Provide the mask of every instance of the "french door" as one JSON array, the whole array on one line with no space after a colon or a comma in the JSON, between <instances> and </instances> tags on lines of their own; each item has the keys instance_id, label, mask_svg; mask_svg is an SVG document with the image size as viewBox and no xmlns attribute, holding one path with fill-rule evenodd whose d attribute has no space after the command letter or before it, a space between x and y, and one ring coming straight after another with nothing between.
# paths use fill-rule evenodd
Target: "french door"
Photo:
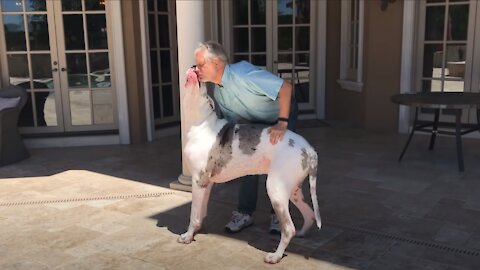
<instances>
[{"instance_id":1,"label":"french door","mask_svg":"<svg viewBox=\"0 0 480 270\"><path fill-rule=\"evenodd\" d=\"M231 55L232 63L244 60L248 61L255 65L262 67L283 78L291 81L294 88L294 93L302 113L314 113L315 95L315 82L313 74L315 74L315 57L314 42L316 1L306 0L235 0L233 1L222 1L223 7L222 25L228 28L223 41Z\"/></svg>"},{"instance_id":2,"label":"french door","mask_svg":"<svg viewBox=\"0 0 480 270\"><path fill-rule=\"evenodd\" d=\"M416 78L415 88L421 92L480 92L480 17L480 4L475 0L422 0L419 4L419 15L418 50ZM476 123L476 111L465 109L462 114L462 122ZM452 111L442 110L439 121L454 121L454 115ZM420 119L432 119L432 110L421 110Z\"/></svg>"},{"instance_id":3,"label":"french door","mask_svg":"<svg viewBox=\"0 0 480 270\"><path fill-rule=\"evenodd\" d=\"M116 99L114 87L111 77L112 66L108 20L108 1L100 0L63 0L59 1L41 0L0 0L0 35L2 82L4 86L8 84L18 85L27 89L29 96L27 104L21 112L19 123L22 133L41 133L109 130L118 129Z\"/></svg>"}]
</instances>

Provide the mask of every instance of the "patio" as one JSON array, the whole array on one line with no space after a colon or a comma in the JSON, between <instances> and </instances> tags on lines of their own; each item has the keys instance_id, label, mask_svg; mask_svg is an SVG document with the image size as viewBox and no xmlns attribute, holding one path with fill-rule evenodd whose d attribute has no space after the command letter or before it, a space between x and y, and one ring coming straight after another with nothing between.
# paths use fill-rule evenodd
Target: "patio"
<instances>
[{"instance_id":1,"label":"patio","mask_svg":"<svg viewBox=\"0 0 480 270\"><path fill-rule=\"evenodd\" d=\"M434 152L428 152L428 136L415 136L402 162L398 164L397 159L407 135L378 134L334 124L330 127L304 128L299 130L315 147L319 155L319 175L317 187L323 224L322 231L312 229L305 239L293 239L281 264L270 266L263 263L264 253L274 249L279 238L268 234L269 202L263 187L260 193L254 226L234 235L225 233L223 228L236 206L239 181L213 187L208 216L203 230L190 245L176 244L177 234L184 231L188 224L191 194L169 189L169 183L177 178L181 171L180 154L180 142L178 136L169 137L150 144L37 149L31 150L32 158L0 169L0 269L263 269L267 268L286 269L477 269L480 264L480 168L480 140L464 139L465 173L458 173L455 152L455 143L452 138L439 137ZM298 212L291 207L295 223L301 220ZM309 203L308 185L304 185L304 195Z\"/></svg>"}]
</instances>

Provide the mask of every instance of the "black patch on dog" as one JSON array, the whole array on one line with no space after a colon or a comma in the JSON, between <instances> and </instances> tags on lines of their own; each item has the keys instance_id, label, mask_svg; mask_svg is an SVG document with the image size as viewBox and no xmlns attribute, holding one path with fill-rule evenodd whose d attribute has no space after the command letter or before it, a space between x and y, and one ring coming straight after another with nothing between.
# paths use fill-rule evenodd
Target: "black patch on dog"
<instances>
[{"instance_id":1,"label":"black patch on dog","mask_svg":"<svg viewBox=\"0 0 480 270\"><path fill-rule=\"evenodd\" d=\"M238 134L239 143L239 147L242 152L247 155L252 155L256 152L257 147L260 143L260 137L262 132L266 127L265 125L251 124L244 125L240 125L238 129L235 133Z\"/></svg>"},{"instance_id":2,"label":"black patch on dog","mask_svg":"<svg viewBox=\"0 0 480 270\"><path fill-rule=\"evenodd\" d=\"M232 146L234 127L235 125L231 123L227 123L219 132L217 135L216 141L209 153L209 158L205 172L207 175L214 176L219 174L223 168L225 168L232 158Z\"/></svg>"},{"instance_id":3,"label":"black patch on dog","mask_svg":"<svg viewBox=\"0 0 480 270\"><path fill-rule=\"evenodd\" d=\"M302 166L303 170L307 170L307 169L309 166L309 157L307 152L305 148L301 148L302 154Z\"/></svg>"},{"instance_id":4,"label":"black patch on dog","mask_svg":"<svg viewBox=\"0 0 480 270\"><path fill-rule=\"evenodd\" d=\"M295 143L295 141L294 140L290 138L289 141L289 143L288 143L290 147L294 147Z\"/></svg>"}]
</instances>

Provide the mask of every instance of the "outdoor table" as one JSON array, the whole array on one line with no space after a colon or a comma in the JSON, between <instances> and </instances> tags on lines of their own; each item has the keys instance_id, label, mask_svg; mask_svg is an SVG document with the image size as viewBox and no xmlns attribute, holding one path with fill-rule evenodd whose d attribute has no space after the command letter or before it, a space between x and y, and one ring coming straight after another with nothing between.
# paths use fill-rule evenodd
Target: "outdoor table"
<instances>
[{"instance_id":1,"label":"outdoor table","mask_svg":"<svg viewBox=\"0 0 480 270\"><path fill-rule=\"evenodd\" d=\"M413 126L406 143L398 159L400 163L409 145L415 131L427 132L431 134L429 150L433 150L437 134L454 135L456 138L456 143L458 166L459 171L464 172L464 163L461 136L476 131L480 131L480 93L435 92L419 93L398 94L390 97L392 102L398 104L415 107L415 113ZM461 124L462 109L476 108L477 124ZM453 127L452 124L439 122L440 109L449 109L455 111L455 122ZM418 113L420 108L429 108L434 110L434 117L433 121L418 121ZM454 131L442 130L437 129L440 127L449 127L454 128Z\"/></svg>"}]
</instances>

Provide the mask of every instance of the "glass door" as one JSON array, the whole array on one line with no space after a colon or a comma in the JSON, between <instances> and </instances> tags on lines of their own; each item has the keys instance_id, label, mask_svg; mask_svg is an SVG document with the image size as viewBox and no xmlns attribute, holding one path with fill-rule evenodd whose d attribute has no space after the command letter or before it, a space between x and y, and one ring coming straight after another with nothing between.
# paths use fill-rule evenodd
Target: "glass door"
<instances>
[{"instance_id":1,"label":"glass door","mask_svg":"<svg viewBox=\"0 0 480 270\"><path fill-rule=\"evenodd\" d=\"M313 70L313 47L311 43L313 39L313 25L312 21L315 1L307 0L238 0L234 1L225 1L229 5L227 17L222 20L230 22L230 37L226 37L224 44L231 44L230 49L233 62L244 60L266 69L280 77L291 81L294 88L294 93L300 108L301 112L314 112L314 85L311 81L310 70Z\"/></svg>"},{"instance_id":2,"label":"glass door","mask_svg":"<svg viewBox=\"0 0 480 270\"><path fill-rule=\"evenodd\" d=\"M478 66L473 65L474 55L480 51L480 43L474 40L475 28L479 28L477 18L477 0L423 0L420 4L419 54L417 66L416 83L416 89L422 92L479 92L478 86L475 89L473 82L478 79L479 74ZM448 110L441 110L440 121L454 121L453 112ZM473 111L464 110L462 122L471 122L476 121ZM422 110L420 119L432 119L433 110Z\"/></svg>"},{"instance_id":3,"label":"glass door","mask_svg":"<svg viewBox=\"0 0 480 270\"><path fill-rule=\"evenodd\" d=\"M20 115L19 123L22 133L50 133L76 131L107 130L117 128L115 95L110 78L110 67L108 29L106 20L107 12L106 1L96 0L68 0L56 1L34 0L0 0L0 40L2 72L2 81L4 85L11 84L26 88L29 94L29 100Z\"/></svg>"},{"instance_id":4,"label":"glass door","mask_svg":"<svg viewBox=\"0 0 480 270\"><path fill-rule=\"evenodd\" d=\"M117 125L116 114L116 105L114 89L112 85L111 74L111 63L109 50L110 46L109 42L107 20L107 1L99 0L63 0L54 2L56 32L58 37L58 47L59 71L62 88L62 100L64 115L64 126L66 131L83 131L116 129Z\"/></svg>"}]
</instances>

